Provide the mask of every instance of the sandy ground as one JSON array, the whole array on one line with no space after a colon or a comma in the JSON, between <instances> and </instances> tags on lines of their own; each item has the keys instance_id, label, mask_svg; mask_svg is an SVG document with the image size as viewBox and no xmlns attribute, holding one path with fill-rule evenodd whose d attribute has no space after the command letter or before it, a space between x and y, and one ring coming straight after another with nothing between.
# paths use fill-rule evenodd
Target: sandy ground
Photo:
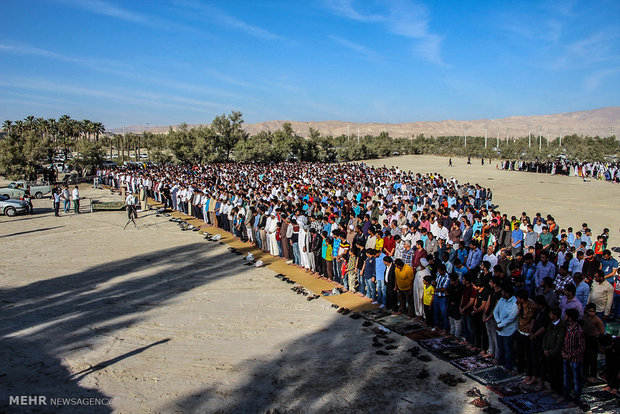
<instances>
[{"instance_id":1,"label":"sandy ground","mask_svg":"<svg viewBox=\"0 0 620 414\"><path fill-rule=\"evenodd\" d=\"M494 406L508 412L495 395L471 379L453 389L435 380L438 375L446 372L461 375L451 364L434 359L428 364L411 357L404 351L415 344L410 340L391 333L399 347L388 356L375 355L370 328L362 328L361 321L337 314L325 299L308 302L305 297L291 292L290 286L273 277L281 262L260 269L244 267L240 257L229 253L226 245L208 242L195 232L180 232L178 226L151 212L138 218L139 230L129 227L124 231L125 212L88 212L89 199L118 200L120 196L82 186L83 214L54 217L49 199L35 200L36 215L11 218L0 216L0 349L4 350L0 362L0 412L117 412L121 413L200 412L253 413L276 412L418 412L479 413L464 393L473 385L483 390ZM18 395L69 398L108 398L109 404L92 407L72 406L9 406L9 397ZM504 178L504 185L530 177L484 168L478 174ZM414 378L424 366L432 375L425 381ZM502 205L502 193L498 188L495 198ZM449 171L468 171L463 166Z\"/></svg>"}]
</instances>

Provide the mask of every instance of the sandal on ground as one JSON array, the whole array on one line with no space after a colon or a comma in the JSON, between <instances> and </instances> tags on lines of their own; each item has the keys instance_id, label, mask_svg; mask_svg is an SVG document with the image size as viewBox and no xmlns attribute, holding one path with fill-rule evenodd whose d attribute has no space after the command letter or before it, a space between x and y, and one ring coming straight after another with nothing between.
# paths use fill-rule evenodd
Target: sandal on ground
<instances>
[{"instance_id":1,"label":"sandal on ground","mask_svg":"<svg viewBox=\"0 0 620 414\"><path fill-rule=\"evenodd\" d=\"M482 397L479 397L470 402L470 403L476 407L481 408L488 407L489 405L489 401Z\"/></svg>"}]
</instances>

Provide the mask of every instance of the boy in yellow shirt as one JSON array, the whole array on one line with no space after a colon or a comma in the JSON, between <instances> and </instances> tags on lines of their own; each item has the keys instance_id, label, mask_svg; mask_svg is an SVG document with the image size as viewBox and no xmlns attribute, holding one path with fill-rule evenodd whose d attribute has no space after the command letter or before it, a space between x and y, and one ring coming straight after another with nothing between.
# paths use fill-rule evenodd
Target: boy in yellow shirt
<instances>
[{"instance_id":1,"label":"boy in yellow shirt","mask_svg":"<svg viewBox=\"0 0 620 414\"><path fill-rule=\"evenodd\" d=\"M423 301L426 325L433 326L433 302L435 290L434 286L431 283L432 279L431 276L424 276L423 281L424 284Z\"/></svg>"}]
</instances>

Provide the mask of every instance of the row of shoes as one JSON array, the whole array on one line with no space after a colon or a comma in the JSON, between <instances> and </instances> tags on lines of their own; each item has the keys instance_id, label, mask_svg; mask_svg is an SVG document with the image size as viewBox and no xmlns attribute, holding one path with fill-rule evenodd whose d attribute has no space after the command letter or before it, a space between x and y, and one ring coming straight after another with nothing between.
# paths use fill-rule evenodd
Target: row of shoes
<instances>
[{"instance_id":1,"label":"row of shoes","mask_svg":"<svg viewBox=\"0 0 620 414\"><path fill-rule=\"evenodd\" d=\"M284 274L276 274L274 277L279 279L286 283L291 284L295 284L295 282L286 277Z\"/></svg>"},{"instance_id":2,"label":"row of shoes","mask_svg":"<svg viewBox=\"0 0 620 414\"><path fill-rule=\"evenodd\" d=\"M352 311L349 309L344 307L340 307L337 312L343 315L347 315Z\"/></svg>"},{"instance_id":3,"label":"row of shoes","mask_svg":"<svg viewBox=\"0 0 620 414\"><path fill-rule=\"evenodd\" d=\"M221 237L221 235L219 234L215 234L215 235L205 232L205 236L204 239L214 242L220 241Z\"/></svg>"},{"instance_id":4,"label":"row of shoes","mask_svg":"<svg viewBox=\"0 0 620 414\"><path fill-rule=\"evenodd\" d=\"M293 287L290 289L298 294L302 294L304 296L308 296L308 293L302 286L298 285Z\"/></svg>"},{"instance_id":5,"label":"row of shoes","mask_svg":"<svg viewBox=\"0 0 620 414\"><path fill-rule=\"evenodd\" d=\"M236 255L242 255L243 253L239 251L235 248L233 247L229 247L228 250L232 253Z\"/></svg>"}]
</instances>

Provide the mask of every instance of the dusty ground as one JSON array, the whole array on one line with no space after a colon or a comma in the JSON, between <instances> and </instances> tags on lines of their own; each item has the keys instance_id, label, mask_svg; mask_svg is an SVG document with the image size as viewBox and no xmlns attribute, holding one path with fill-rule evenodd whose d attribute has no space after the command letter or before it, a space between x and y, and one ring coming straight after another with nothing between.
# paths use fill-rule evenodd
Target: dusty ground
<instances>
[{"instance_id":1,"label":"dusty ground","mask_svg":"<svg viewBox=\"0 0 620 414\"><path fill-rule=\"evenodd\" d=\"M470 405L464 391L476 385L489 396L493 405L505 411L495 395L471 380L453 389L434 380L443 372L460 373L449 364L435 359L426 365L405 352L414 342L391 333L399 347L388 356L375 355L369 328L361 328L361 321L339 315L324 299L309 302L273 276L276 272L269 268L254 269L243 266L240 257L228 253L226 246L204 241L196 232L181 232L177 226L152 212L139 217L140 230L122 228L126 221L124 212L87 213L89 200L83 201L83 214L54 217L49 199L35 200L36 215L11 218L0 216L0 347L3 351L0 367L0 412L201 412L262 413L274 408L282 412L429 412L474 413L480 410ZM9 396L19 395L73 398L110 398L109 405L92 407L8 406ZM525 185L527 174L501 172L471 166L471 170L501 181L503 185ZM120 199L103 190L81 188L82 196L104 200ZM424 365L432 374L425 382L414 378ZM504 206L507 194L495 186L496 200ZM586 190L600 183L574 184ZM562 224L560 204L556 215ZM429 160L417 160L417 168Z\"/></svg>"}]
</instances>

